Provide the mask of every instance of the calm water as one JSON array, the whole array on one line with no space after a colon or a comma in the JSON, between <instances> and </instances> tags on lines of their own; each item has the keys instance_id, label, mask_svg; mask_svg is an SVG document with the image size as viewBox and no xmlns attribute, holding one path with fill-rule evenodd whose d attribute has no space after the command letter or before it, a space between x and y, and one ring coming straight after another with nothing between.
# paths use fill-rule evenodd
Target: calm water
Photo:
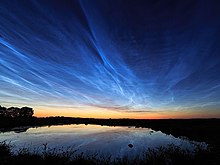
<instances>
[{"instance_id":1,"label":"calm water","mask_svg":"<svg viewBox=\"0 0 220 165\"><path fill-rule=\"evenodd\" d=\"M11 143L14 147L13 151L15 152L22 148L26 147L34 151L43 151L44 145L42 144L47 144L47 148L65 149L70 148L79 152L83 152L89 154L95 153L99 153L110 155L115 158L115 157L130 156L134 156L140 153L149 148L156 148L162 146L166 146L170 144L176 145L184 149L193 150L197 144L203 145L204 148L208 146L204 143L200 143L193 141L185 140L187 139L176 138L171 135L167 135L159 131L155 131L151 129L147 128L123 127L114 127L94 125L64 125L45 127L30 128L26 131L17 133L13 131L10 132L0 133L0 141L6 141ZM133 146L131 149L127 144L132 144Z\"/></svg>"}]
</instances>

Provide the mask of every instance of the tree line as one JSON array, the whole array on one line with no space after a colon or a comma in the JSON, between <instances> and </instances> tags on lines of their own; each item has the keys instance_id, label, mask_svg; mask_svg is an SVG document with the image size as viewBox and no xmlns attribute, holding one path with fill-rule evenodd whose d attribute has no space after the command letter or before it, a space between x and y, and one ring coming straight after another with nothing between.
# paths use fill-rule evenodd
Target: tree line
<instances>
[{"instance_id":1,"label":"tree line","mask_svg":"<svg viewBox=\"0 0 220 165\"><path fill-rule=\"evenodd\" d=\"M17 108L19 107L11 107L7 108L0 105L0 118L31 118L33 116L34 112L33 108L27 107Z\"/></svg>"}]
</instances>

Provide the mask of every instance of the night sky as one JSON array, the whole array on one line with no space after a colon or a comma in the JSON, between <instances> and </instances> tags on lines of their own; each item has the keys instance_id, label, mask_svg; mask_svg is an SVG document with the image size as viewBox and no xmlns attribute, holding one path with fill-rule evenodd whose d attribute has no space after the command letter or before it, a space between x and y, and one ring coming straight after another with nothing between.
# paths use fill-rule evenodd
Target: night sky
<instances>
[{"instance_id":1,"label":"night sky","mask_svg":"<svg viewBox=\"0 0 220 165\"><path fill-rule=\"evenodd\" d=\"M81 117L130 118L184 118L207 117L220 117L220 2L212 0L145 0L141 1L131 0L75 0L71 1L63 0L47 1L49 0L28 1L0 0L0 106L29 106L34 108L36 116L60 115Z\"/></svg>"}]
</instances>

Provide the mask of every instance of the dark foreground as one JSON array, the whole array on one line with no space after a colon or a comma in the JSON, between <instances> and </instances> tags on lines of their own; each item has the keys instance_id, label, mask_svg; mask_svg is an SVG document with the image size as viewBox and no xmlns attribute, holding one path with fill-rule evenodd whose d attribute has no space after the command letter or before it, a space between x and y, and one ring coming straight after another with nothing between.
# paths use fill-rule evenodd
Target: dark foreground
<instances>
[{"instance_id":1,"label":"dark foreground","mask_svg":"<svg viewBox=\"0 0 220 165\"><path fill-rule=\"evenodd\" d=\"M11 164L15 165L19 164L26 165L97 165L133 165L138 164L142 165L146 164L155 165L172 164L174 165L197 164L201 165L216 164L213 160L213 155L208 151L204 151L199 145L193 154L189 151L183 150L177 146L171 145L168 147L162 147L152 150L148 150L140 155L143 157L137 157L133 159L129 159L128 157L124 157L112 160L111 159L111 155L103 157L103 156L96 154L91 155L77 154L73 150L58 152L55 150L49 150L45 149L42 153L34 153L30 152L26 149L21 149L15 156L11 152L11 146L3 142L0 145L0 164L3 165L11 165Z\"/></svg>"},{"instance_id":2,"label":"dark foreground","mask_svg":"<svg viewBox=\"0 0 220 165\"><path fill-rule=\"evenodd\" d=\"M53 117L47 118L40 118L18 119L0 119L0 131L7 131L12 130L17 131L16 127L25 126L24 129L28 129L30 127L44 126L48 125L69 124L93 124L113 126L129 126L144 127L151 128L156 131L161 131L167 134L171 134L176 137L183 136L195 141L205 142L209 144L209 151L201 151L199 147L198 150L193 155L173 146L167 149L161 148L156 151L148 151L150 154L142 159L128 160L127 158L123 158L114 162L109 162L109 158L104 158L100 159L99 156L87 156L79 155L71 156L75 159L70 159L70 154L65 151L61 154L53 153L45 153L42 155L32 154L27 151L22 151L16 155L12 155L10 152L10 146L6 145L5 143L1 143L0 152L0 164L19 164L19 161L27 162L25 163L30 164L98 164L220 164L220 119L175 119L153 120L145 120L123 119L101 119L79 118Z\"/></svg>"}]
</instances>

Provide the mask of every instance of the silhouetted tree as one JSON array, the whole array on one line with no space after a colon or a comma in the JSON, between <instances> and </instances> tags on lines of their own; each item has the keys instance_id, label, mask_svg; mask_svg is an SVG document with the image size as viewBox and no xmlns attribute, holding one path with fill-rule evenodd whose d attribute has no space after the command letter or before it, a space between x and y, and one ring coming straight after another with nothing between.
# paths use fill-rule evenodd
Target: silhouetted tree
<instances>
[{"instance_id":1,"label":"silhouetted tree","mask_svg":"<svg viewBox=\"0 0 220 165\"><path fill-rule=\"evenodd\" d=\"M20 109L19 116L19 117L24 118L29 118L33 116L34 112L32 108L28 107L23 107Z\"/></svg>"},{"instance_id":2,"label":"silhouetted tree","mask_svg":"<svg viewBox=\"0 0 220 165\"><path fill-rule=\"evenodd\" d=\"M3 118L1 117L12 118L29 118L33 116L34 112L32 108L28 107L21 107L23 108L13 107L7 108L0 106L0 117Z\"/></svg>"},{"instance_id":3,"label":"silhouetted tree","mask_svg":"<svg viewBox=\"0 0 220 165\"><path fill-rule=\"evenodd\" d=\"M11 108L7 108L6 113L6 117L17 118L19 117L19 114L20 108L16 107L9 107Z\"/></svg>"},{"instance_id":4,"label":"silhouetted tree","mask_svg":"<svg viewBox=\"0 0 220 165\"><path fill-rule=\"evenodd\" d=\"M6 109L8 108L4 107L3 108L0 104L0 118L3 117L5 117L6 113Z\"/></svg>"}]
</instances>

